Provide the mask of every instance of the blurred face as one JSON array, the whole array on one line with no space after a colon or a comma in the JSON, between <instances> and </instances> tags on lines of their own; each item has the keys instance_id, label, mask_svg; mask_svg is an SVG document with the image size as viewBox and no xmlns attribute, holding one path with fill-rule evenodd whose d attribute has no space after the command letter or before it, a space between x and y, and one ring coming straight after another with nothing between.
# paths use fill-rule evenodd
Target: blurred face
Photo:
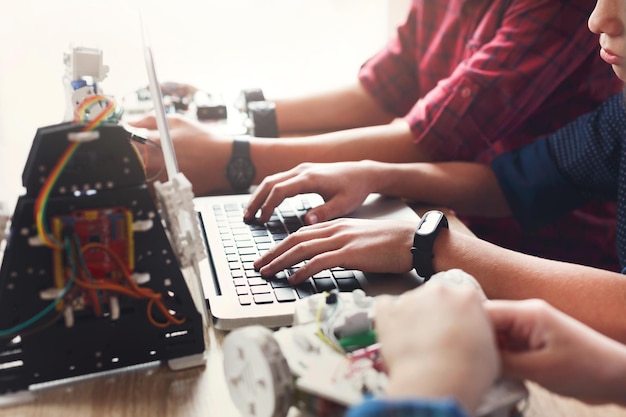
<instances>
[{"instance_id":1,"label":"blurred face","mask_svg":"<svg viewBox=\"0 0 626 417\"><path fill-rule=\"evenodd\" d=\"M626 81L626 0L598 0L596 6L589 19L588 24L589 28L592 32L600 35L601 58L612 65L614 71L621 80Z\"/></svg>"}]
</instances>

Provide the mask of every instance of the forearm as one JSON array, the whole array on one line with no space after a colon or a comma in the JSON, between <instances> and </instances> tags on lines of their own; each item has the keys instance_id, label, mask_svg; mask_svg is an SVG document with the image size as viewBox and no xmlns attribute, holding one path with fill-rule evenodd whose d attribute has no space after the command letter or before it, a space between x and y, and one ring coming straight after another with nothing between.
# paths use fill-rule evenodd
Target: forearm
<instances>
[{"instance_id":1,"label":"forearm","mask_svg":"<svg viewBox=\"0 0 626 417\"><path fill-rule=\"evenodd\" d=\"M391 124L346 130L302 138L287 138L279 140L251 139L251 156L257 170L257 176L254 182L260 182L265 176L290 169L303 162L328 162L353 161L366 159L390 162L409 162L427 159L427 155L421 153L418 146L413 143L413 139L409 127L403 121Z\"/></svg>"},{"instance_id":2,"label":"forearm","mask_svg":"<svg viewBox=\"0 0 626 417\"><path fill-rule=\"evenodd\" d=\"M452 361L443 356L437 358L429 357L416 363L410 363L401 370L401 376L391 375L387 389L387 395L390 399L419 398L430 400L444 400L452 396L464 410L470 414L477 408L478 402L482 396L482 386L478 385L468 384L467 381L476 377L476 375L467 374L468 369L457 365Z\"/></svg>"},{"instance_id":3,"label":"forearm","mask_svg":"<svg viewBox=\"0 0 626 417\"><path fill-rule=\"evenodd\" d=\"M439 234L434 247L434 267L437 272L455 268L459 268L472 275L479 281L489 299L517 299L540 298L595 329L621 342L626 342L626 321L614 319L626 316L626 278L621 274L569 263L559 262L531 256L505 249L468 235L450 230L444 230Z\"/></svg>"},{"instance_id":4,"label":"forearm","mask_svg":"<svg viewBox=\"0 0 626 417\"><path fill-rule=\"evenodd\" d=\"M298 133L311 132L315 133L348 129L358 127L391 123L393 116L384 112L380 107L358 83L345 88L302 97L274 99L276 106L276 112L279 131L282 135L294 132Z\"/></svg>"},{"instance_id":5,"label":"forearm","mask_svg":"<svg viewBox=\"0 0 626 417\"><path fill-rule=\"evenodd\" d=\"M371 165L371 179L375 187L374 191L387 195L400 197L434 205L446 207L464 215L477 215L489 217L505 217L511 214L509 206L502 192L494 173L488 165L464 162L424 163L400 164L387 164L375 162L365 162Z\"/></svg>"}]
</instances>

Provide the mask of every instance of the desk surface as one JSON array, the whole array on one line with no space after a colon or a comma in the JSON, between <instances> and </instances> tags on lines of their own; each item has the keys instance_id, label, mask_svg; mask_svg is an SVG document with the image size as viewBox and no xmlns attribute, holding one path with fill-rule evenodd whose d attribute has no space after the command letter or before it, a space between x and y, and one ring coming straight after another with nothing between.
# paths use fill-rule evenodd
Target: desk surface
<instances>
[{"instance_id":1,"label":"desk surface","mask_svg":"<svg viewBox=\"0 0 626 417\"><path fill-rule=\"evenodd\" d=\"M224 376L220 342L225 333L211 328L209 332L206 366L174 372L162 366L131 370L120 373L36 390L29 401L18 404L8 404L0 409L0 416L39 417L103 416L132 417L138 416L215 417L235 416L239 414L229 395ZM614 406L590 406L575 400L557 396L534 384L528 383L530 396L526 401L524 417L626 417L626 408ZM463 224L451 213L447 212L451 228L467 230ZM299 412L293 408L288 417L298 416ZM415 210L420 214L424 208Z\"/></svg>"}]
</instances>

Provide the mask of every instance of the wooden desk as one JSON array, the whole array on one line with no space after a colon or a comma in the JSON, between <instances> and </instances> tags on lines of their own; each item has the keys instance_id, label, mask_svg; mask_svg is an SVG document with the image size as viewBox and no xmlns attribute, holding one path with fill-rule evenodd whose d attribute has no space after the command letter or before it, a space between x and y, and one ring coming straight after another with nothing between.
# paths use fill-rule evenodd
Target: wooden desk
<instances>
[{"instance_id":1,"label":"wooden desk","mask_svg":"<svg viewBox=\"0 0 626 417\"><path fill-rule=\"evenodd\" d=\"M125 371L120 373L37 390L29 402L0 407L0 417L72 417L103 416L130 417L143 416L158 417L162 416L191 417L236 417L240 414L231 399L225 382L220 342L225 333L210 327L205 366L181 371L171 371L165 367L155 367ZM626 417L626 408L614 406L589 406L575 400L557 396L530 382L528 386L530 394L526 404L524 417ZM451 212L445 210L451 228L469 231ZM299 411L292 408L289 417L301 416ZM415 208L420 214L428 208Z\"/></svg>"}]
</instances>

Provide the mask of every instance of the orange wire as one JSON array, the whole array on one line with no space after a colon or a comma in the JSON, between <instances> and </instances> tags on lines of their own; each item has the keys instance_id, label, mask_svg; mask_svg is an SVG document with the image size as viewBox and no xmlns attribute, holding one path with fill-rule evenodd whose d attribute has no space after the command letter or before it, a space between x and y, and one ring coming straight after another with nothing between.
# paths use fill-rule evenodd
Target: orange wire
<instances>
[{"instance_id":1,"label":"orange wire","mask_svg":"<svg viewBox=\"0 0 626 417\"><path fill-rule=\"evenodd\" d=\"M179 324L185 323L185 319L178 319L172 315L162 302L162 295L154 292L150 289L139 287L132 278L132 273L120 257L107 246L97 243L88 243L81 248L82 254L91 249L100 249L106 251L114 260L120 269L124 278L131 288L110 282L95 283L87 282L77 277L73 278L78 286L90 290L97 316L102 315L102 310L96 292L100 290L107 290L125 294L134 298L148 298L147 311L147 316L152 325L161 328L167 327L170 323ZM107 105L101 113L84 127L83 131L89 131L103 122L115 108L115 103L110 97L96 95L85 98L75 110L75 122L81 122L89 106L96 101L106 101ZM155 320L151 312L155 304L168 320L163 324ZM36 212L41 212L42 198L36 202ZM148 162L148 150L144 147L145 166ZM44 242L49 244L54 242L50 241L44 233ZM53 180L44 185L44 190L47 184L51 189ZM59 164L56 168L60 171L64 164ZM83 271L83 279L86 273Z\"/></svg>"},{"instance_id":2,"label":"orange wire","mask_svg":"<svg viewBox=\"0 0 626 417\"><path fill-rule=\"evenodd\" d=\"M94 309L97 317L102 317L103 314L99 298L98 299L97 291L93 289L89 290L89 294L92 300ZM85 275L86 275L84 271L82 271L81 274L86 279ZM75 281L76 279L78 277L75 277Z\"/></svg>"},{"instance_id":3,"label":"orange wire","mask_svg":"<svg viewBox=\"0 0 626 417\"><path fill-rule=\"evenodd\" d=\"M150 299L148 306L148 318L153 325L160 323L153 319L151 312L152 308L152 303L155 303L159 310L165 315L169 322L177 324L182 324L185 320L178 319L169 312L161 300L162 296L161 294L153 292L151 289L139 287L132 278L132 273L126 266L119 256L108 247L100 243L94 242L85 245L81 248L83 253L93 248L104 250L114 259L121 271L123 276L134 291L133 296L140 299L142 297ZM105 283L97 284L97 285L104 289ZM116 287L127 288L125 287L116 285Z\"/></svg>"}]
</instances>

